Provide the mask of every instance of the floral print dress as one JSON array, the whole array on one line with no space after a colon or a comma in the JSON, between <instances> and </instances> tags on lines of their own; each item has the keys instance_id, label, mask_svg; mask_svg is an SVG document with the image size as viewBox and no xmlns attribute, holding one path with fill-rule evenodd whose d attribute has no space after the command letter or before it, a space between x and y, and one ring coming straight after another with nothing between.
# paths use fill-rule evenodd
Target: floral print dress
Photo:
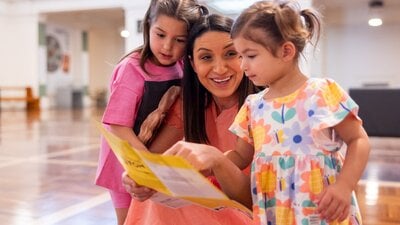
<instances>
[{"instance_id":1,"label":"floral print dress","mask_svg":"<svg viewBox=\"0 0 400 225\"><path fill-rule=\"evenodd\" d=\"M338 84L331 79L309 78L305 84L293 93L287 96L266 101L263 97L268 89L248 97L238 113L230 129L235 134L254 146L255 151L251 169L251 184L253 203L253 213L256 224L271 225L337 225L358 225L362 223L354 192L352 196L350 215L344 222L328 222L319 218L315 211L317 206L314 202L325 186L334 183L337 175L340 171L343 160L339 151L343 144L342 140L337 136L332 128L346 118L350 112L361 122L357 115L359 107Z\"/></svg>"}]
</instances>

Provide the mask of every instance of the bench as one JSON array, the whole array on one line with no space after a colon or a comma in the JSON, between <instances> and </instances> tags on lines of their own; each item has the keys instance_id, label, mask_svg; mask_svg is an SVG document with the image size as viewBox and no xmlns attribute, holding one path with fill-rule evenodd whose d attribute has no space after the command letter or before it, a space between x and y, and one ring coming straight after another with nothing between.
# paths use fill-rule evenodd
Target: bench
<instances>
[{"instance_id":1,"label":"bench","mask_svg":"<svg viewBox=\"0 0 400 225\"><path fill-rule=\"evenodd\" d=\"M3 102L25 102L26 104L26 110L39 110L40 108L40 99L37 97L33 97L33 92L31 87L27 87L7 86L0 86L0 105L2 101ZM1 110L1 105L0 108Z\"/></svg>"}]
</instances>

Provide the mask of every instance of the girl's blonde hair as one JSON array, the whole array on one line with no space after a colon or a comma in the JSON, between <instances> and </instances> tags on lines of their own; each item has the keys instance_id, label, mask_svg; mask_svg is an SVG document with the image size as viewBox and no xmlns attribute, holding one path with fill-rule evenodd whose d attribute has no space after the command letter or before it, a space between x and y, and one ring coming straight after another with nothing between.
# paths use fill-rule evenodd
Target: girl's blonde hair
<instances>
[{"instance_id":1,"label":"girl's blonde hair","mask_svg":"<svg viewBox=\"0 0 400 225\"><path fill-rule=\"evenodd\" d=\"M240 36L244 38L255 42L262 45L267 49L275 56L277 48L287 41L292 42L296 48L296 60L304 49L305 45L309 42L315 46L320 38L321 22L321 18L318 12L312 9L306 9L300 10L300 7L298 3L293 1L276 2L266 1L261 1L255 3L251 6L242 12L235 22L233 26L231 34L233 38Z\"/></svg>"}]
</instances>

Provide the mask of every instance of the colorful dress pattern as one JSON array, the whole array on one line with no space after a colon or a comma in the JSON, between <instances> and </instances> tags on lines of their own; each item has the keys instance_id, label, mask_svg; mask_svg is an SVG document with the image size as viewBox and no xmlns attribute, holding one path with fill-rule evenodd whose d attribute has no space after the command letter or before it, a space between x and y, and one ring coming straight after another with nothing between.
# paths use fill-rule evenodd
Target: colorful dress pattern
<instances>
[{"instance_id":1,"label":"colorful dress pattern","mask_svg":"<svg viewBox=\"0 0 400 225\"><path fill-rule=\"evenodd\" d=\"M328 222L319 218L315 211L317 206L314 202L325 186L334 183L337 175L341 170L343 159L339 151L344 142L335 133L332 127L343 121L350 112L361 122L357 115L359 107L338 84L331 79L309 78L305 84L293 93L287 96L266 101L263 97L268 90L248 96L230 128L231 131L254 146L255 151L251 171L251 184L253 203L253 215L256 224L271 225L356 225L362 224L360 214L354 192L352 196L350 215L344 222Z\"/></svg>"}]
</instances>

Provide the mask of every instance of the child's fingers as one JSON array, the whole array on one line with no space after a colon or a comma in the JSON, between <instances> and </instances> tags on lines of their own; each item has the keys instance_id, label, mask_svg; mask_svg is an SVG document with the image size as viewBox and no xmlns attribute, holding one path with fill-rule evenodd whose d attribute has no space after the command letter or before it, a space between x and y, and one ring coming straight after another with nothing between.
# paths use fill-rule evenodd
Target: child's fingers
<instances>
[{"instance_id":1,"label":"child's fingers","mask_svg":"<svg viewBox=\"0 0 400 225\"><path fill-rule=\"evenodd\" d=\"M317 209L317 213L321 214L322 213L325 211L329 204L331 200L330 198L329 200L327 195L326 197L326 190L322 190L324 191L319 195L317 200L316 202L318 205Z\"/></svg>"},{"instance_id":2,"label":"child's fingers","mask_svg":"<svg viewBox=\"0 0 400 225\"><path fill-rule=\"evenodd\" d=\"M350 205L347 205L343 210L341 215L338 217L338 221L341 222L347 218L348 218L350 210Z\"/></svg>"},{"instance_id":3,"label":"child's fingers","mask_svg":"<svg viewBox=\"0 0 400 225\"><path fill-rule=\"evenodd\" d=\"M333 221L337 219L341 214L342 216L343 211L345 207L345 205L339 204L338 204L336 208L333 212L330 212L327 216L327 220L329 221Z\"/></svg>"},{"instance_id":4,"label":"child's fingers","mask_svg":"<svg viewBox=\"0 0 400 225\"><path fill-rule=\"evenodd\" d=\"M330 202L326 205L325 209L322 211L321 216L326 219L329 220L332 216L337 210L339 205L337 201L334 201L336 200L332 198Z\"/></svg>"}]
</instances>

